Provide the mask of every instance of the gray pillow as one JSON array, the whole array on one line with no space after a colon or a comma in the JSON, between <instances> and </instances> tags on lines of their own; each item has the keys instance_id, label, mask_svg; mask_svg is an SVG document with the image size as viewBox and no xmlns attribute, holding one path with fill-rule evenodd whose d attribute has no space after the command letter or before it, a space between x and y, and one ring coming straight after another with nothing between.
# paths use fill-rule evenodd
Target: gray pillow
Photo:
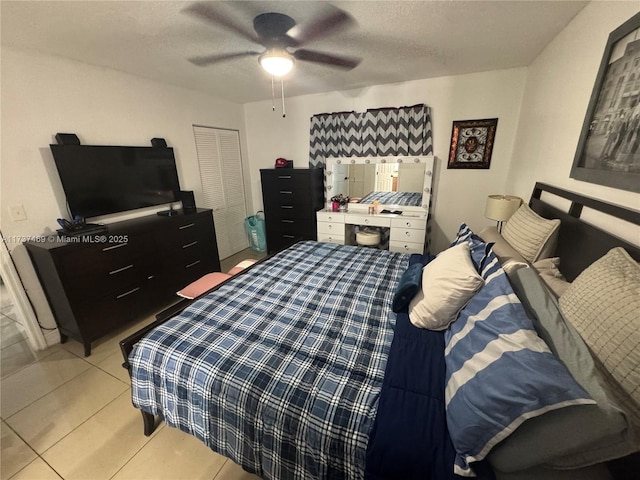
<instances>
[{"instance_id":1,"label":"gray pillow","mask_svg":"<svg viewBox=\"0 0 640 480\"><path fill-rule=\"evenodd\" d=\"M511 472L542 465L553 468L575 468L590 465L626 455L638 448L629 419L616 402L615 398L609 391L591 356L588 348L577 332L562 317L556 300L533 269L520 269L509 277L516 293L532 316L536 330L557 358L561 360L578 383L597 401L597 405L577 405L549 412L525 422L509 437L494 448L488 458L498 471Z\"/></svg>"}]
</instances>

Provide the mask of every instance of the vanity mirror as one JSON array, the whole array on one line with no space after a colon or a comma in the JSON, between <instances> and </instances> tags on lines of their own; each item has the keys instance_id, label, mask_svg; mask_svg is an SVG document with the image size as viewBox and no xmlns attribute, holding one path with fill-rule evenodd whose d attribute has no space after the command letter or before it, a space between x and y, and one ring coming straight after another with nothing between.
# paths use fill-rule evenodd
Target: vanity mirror
<instances>
[{"instance_id":1,"label":"vanity mirror","mask_svg":"<svg viewBox=\"0 0 640 480\"><path fill-rule=\"evenodd\" d=\"M425 213L428 209L431 192L431 185L434 156L387 156L385 157L343 157L327 159L325 172L326 178L327 199L340 194L350 197L349 209L366 210L377 200L380 210L384 209L420 212Z\"/></svg>"}]
</instances>

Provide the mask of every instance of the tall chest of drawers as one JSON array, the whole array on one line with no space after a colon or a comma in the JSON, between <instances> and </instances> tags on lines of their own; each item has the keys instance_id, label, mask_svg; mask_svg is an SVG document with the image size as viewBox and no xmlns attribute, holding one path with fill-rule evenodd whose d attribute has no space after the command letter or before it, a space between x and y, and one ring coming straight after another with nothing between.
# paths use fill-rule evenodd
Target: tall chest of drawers
<instances>
[{"instance_id":1,"label":"tall chest of drawers","mask_svg":"<svg viewBox=\"0 0 640 480\"><path fill-rule=\"evenodd\" d=\"M278 251L300 240L315 240L317 233L315 212L323 208L324 204L323 175L323 169L305 169L282 168L278 169L261 169L261 179L266 226L267 246L269 253Z\"/></svg>"},{"instance_id":2,"label":"tall chest of drawers","mask_svg":"<svg viewBox=\"0 0 640 480\"><path fill-rule=\"evenodd\" d=\"M63 343L69 336L83 343L86 356L90 354L92 342L127 323L161 309L173 300L177 300L176 292L189 283L207 273L220 270L212 211L207 209L199 209L194 213L167 217L154 215L110 224L107 231L98 235L71 237L47 237L45 241L29 242L25 244L59 329Z\"/></svg>"}]
</instances>

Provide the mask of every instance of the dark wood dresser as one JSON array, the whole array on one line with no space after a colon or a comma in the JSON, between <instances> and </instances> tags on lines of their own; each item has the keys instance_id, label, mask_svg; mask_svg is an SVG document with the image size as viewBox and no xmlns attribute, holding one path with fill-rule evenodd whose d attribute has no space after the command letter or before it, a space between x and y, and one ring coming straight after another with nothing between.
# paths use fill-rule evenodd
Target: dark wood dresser
<instances>
[{"instance_id":1,"label":"dark wood dresser","mask_svg":"<svg viewBox=\"0 0 640 480\"><path fill-rule=\"evenodd\" d=\"M127 323L166 307L169 302L178 300L177 291L207 273L220 270L212 212L208 209L198 209L193 213L179 213L169 217L155 215L108 224L106 232L94 235L68 237L46 236L42 242L29 241L25 244L60 331L62 343L70 337L83 343L86 357L91 353L91 342Z\"/></svg>"},{"instance_id":2,"label":"dark wood dresser","mask_svg":"<svg viewBox=\"0 0 640 480\"><path fill-rule=\"evenodd\" d=\"M317 230L315 212L324 208L323 169L315 169L276 168L278 169L260 169L261 177L268 252L272 253L287 247L300 240L317 240Z\"/></svg>"}]
</instances>

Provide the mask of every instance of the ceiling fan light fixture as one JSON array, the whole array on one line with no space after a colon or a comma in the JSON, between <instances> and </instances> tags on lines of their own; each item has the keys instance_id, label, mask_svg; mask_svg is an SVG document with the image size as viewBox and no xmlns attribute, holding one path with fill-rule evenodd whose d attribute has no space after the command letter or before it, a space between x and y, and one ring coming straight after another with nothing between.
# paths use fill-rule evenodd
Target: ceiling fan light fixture
<instances>
[{"instance_id":1,"label":"ceiling fan light fixture","mask_svg":"<svg viewBox=\"0 0 640 480\"><path fill-rule=\"evenodd\" d=\"M292 56L285 51L278 49L273 49L268 51L259 57L259 62L263 69L270 74L277 77L283 76L290 72L294 64L294 60Z\"/></svg>"}]
</instances>

